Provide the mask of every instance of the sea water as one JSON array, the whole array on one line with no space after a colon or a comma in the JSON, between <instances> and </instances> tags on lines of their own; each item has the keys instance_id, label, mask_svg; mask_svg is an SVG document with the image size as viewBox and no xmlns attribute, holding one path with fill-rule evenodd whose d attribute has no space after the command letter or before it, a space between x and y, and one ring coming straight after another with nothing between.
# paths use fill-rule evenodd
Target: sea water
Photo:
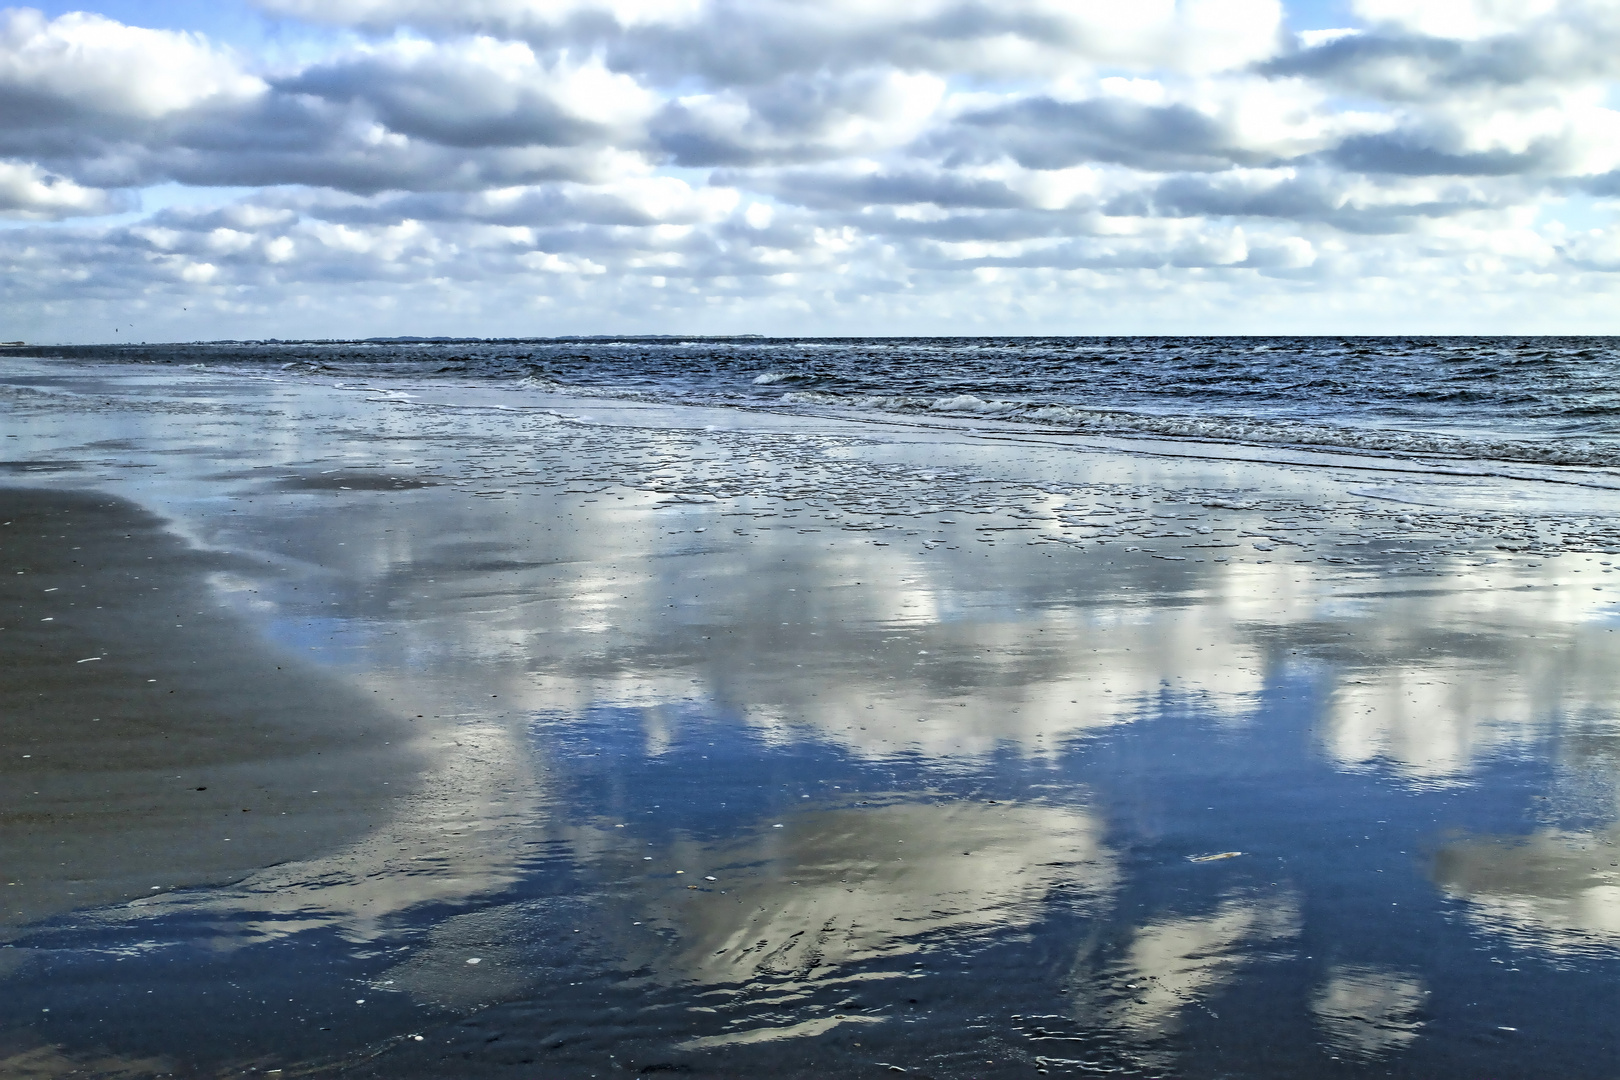
<instances>
[{"instance_id":1,"label":"sea water","mask_svg":"<svg viewBox=\"0 0 1620 1080\"><path fill-rule=\"evenodd\" d=\"M522 340L403 339L247 342L8 349L11 354L125 363L198 364L225 369L421 381L473 380L543 389L778 410L862 410L905 415L991 418L1077 433L1148 436L1473 459L1612 467L1620 463L1620 388L1615 385L1620 339L1587 337L1456 338L1340 337L1193 338L827 339L606 337Z\"/></svg>"}]
</instances>

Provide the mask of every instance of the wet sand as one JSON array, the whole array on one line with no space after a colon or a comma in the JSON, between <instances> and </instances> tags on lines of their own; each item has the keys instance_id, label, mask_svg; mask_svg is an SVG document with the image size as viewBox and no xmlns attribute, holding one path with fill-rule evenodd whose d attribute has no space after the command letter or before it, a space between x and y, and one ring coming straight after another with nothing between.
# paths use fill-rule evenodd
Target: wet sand
<instances>
[{"instance_id":1,"label":"wet sand","mask_svg":"<svg viewBox=\"0 0 1620 1080\"><path fill-rule=\"evenodd\" d=\"M398 713L307 663L273 648L222 604L206 578L232 565L230 558L189 548L151 513L105 493L0 487L0 715L5 717L0 773L0 829L6 843L0 937L62 912L147 897L166 890L229 882L268 865L318 854L370 831L413 789L420 762L411 749L413 729Z\"/></svg>"},{"instance_id":2,"label":"wet sand","mask_svg":"<svg viewBox=\"0 0 1620 1080\"><path fill-rule=\"evenodd\" d=\"M1600 1076L1610 1072L1620 872L1607 858L1620 791L1612 756L1620 682L1615 603L1620 497L1584 477L1461 475L1453 463L1294 460L1235 447L1112 443L1002 430L682 409L476 387L352 388L211 374L48 368L0 378L17 499L36 507L26 571L1 585L39 663L17 686L38 745L16 799L55 790L54 833L6 829L49 886L11 926L1 1064L24 1075L291 1074L379 1077L695 1075L1008 1077L1046 1075ZM103 844L79 826L112 790L122 801ZM52 842L82 869L47 879ZM154 858L175 864L169 881L139 880ZM138 733L107 742L109 713ZM245 831L268 808L280 829Z\"/></svg>"}]
</instances>

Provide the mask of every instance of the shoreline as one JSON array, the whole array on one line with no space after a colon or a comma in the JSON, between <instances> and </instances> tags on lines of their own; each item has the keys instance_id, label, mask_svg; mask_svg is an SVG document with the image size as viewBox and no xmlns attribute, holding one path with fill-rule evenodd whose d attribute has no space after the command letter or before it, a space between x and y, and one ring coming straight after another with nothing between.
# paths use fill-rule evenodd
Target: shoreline
<instances>
[{"instance_id":1,"label":"shoreline","mask_svg":"<svg viewBox=\"0 0 1620 1080\"><path fill-rule=\"evenodd\" d=\"M1604 509L1620 506L1620 472L1595 464L1562 464L1384 451L1154 434L1093 432L1002 420L994 416L914 414L849 408L787 410L748 402L661 401L639 393L612 394L590 386L568 389L446 379L416 379L390 372L367 378L321 374L290 377L280 372L201 367L171 368L89 361L68 363L59 360L20 358L11 375L0 373L0 380L11 385L15 405L32 398L49 410L48 396L59 392L129 394L129 389L220 385L255 388L257 396L301 398L331 392L412 408L521 416L535 414L566 420L590 413L591 420L617 426L796 433L823 432L890 443L915 437L952 443L1008 441L1080 454L1182 460L1194 466L1250 466L1258 470L1387 475L1412 479L1460 479L1512 485L1574 487L1617 495ZM1575 476L1589 472L1615 481L1611 484L1588 482Z\"/></svg>"},{"instance_id":2,"label":"shoreline","mask_svg":"<svg viewBox=\"0 0 1620 1080\"><path fill-rule=\"evenodd\" d=\"M988 384L952 383L933 390L915 383L901 393L886 393L876 382L839 389L839 382L864 382L858 370L828 371L819 349L804 353L752 352L708 372L714 383L705 390L682 380L671 356L657 350L634 358L671 383L661 392L601 377L632 358L611 352L629 345L600 339L589 355L503 354L499 342L484 342L484 355L439 355L451 342L391 343L410 360L378 359L378 368L318 356L322 347L382 346L389 343L238 343L150 345L131 352L163 358L131 361L124 346L70 347L57 356L16 354L6 358L32 365L175 373L173 352L192 348L200 362L182 363L177 370L204 371L227 378L285 380L337 386L368 382L467 391L489 390L693 408L740 409L856 422L950 424L1042 432L1076 440L1245 447L1264 452L1344 459L1479 462L1501 468L1614 470L1620 461L1602 442L1564 431L1546 412L1517 416L1519 427L1501 414L1464 405L1460 414L1431 410L1416 418L1408 413L1432 403L1435 388L1402 405L1400 394L1365 412L1353 402L1341 418L1319 417L1292 385L1273 385L1296 408L1279 413L1245 411L1241 394L1223 411L1212 402L1182 403L1185 413L1158 409L1148 382L1118 400L1108 397L1121 373L1105 366L1101 400L1067 380L1056 381L1047 396L1019 397L1016 387L1006 388L983 366L974 369ZM1419 384L1434 376L1454 392L1459 388L1438 372L1413 369L1406 373ZM287 360L287 345L318 353ZM245 351L257 357L239 365L229 356ZM1510 414L1524 402L1510 396L1502 405ZM779 397L761 396L760 387L775 387ZM210 364L207 358L222 350L227 357ZM694 339L685 348L717 340Z\"/></svg>"}]
</instances>

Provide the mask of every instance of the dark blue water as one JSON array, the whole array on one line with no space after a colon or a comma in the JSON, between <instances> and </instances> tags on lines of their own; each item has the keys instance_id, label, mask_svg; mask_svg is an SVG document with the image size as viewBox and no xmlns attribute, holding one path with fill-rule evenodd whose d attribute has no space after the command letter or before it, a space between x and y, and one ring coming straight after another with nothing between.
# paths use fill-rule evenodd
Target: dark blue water
<instances>
[{"instance_id":1,"label":"dark blue water","mask_svg":"<svg viewBox=\"0 0 1620 1080\"><path fill-rule=\"evenodd\" d=\"M918 416L976 417L1093 434L1208 440L1412 456L1620 468L1620 339L1585 337L1455 338L1101 338L799 339L661 337L626 339L312 341L28 348L26 354L146 364L183 363L280 373L394 380L481 380L524 387L778 409L850 410Z\"/></svg>"},{"instance_id":2,"label":"dark blue water","mask_svg":"<svg viewBox=\"0 0 1620 1080\"><path fill-rule=\"evenodd\" d=\"M1434 889L1435 849L1463 828L1515 835L1537 816L1533 798L1550 780L1541 754L1495 764L1473 786L1416 791L1326 765L1308 735L1320 687L1309 677L1278 680L1240 729L1170 696L1112 735L1068 742L1040 760L1009 752L962 771L917 755L865 760L828 741L767 741L722 709L685 709L677 742L649 756L635 711L534 717L535 743L566 762L550 809L575 821L627 822L626 843L665 855L684 844L690 880L713 871L690 896L664 866L665 892L647 887L641 862L588 858L537 832L511 886L474 904L417 909L377 940L359 945L315 921L253 945L255 914L180 913L134 925L68 919L31 933L28 979L11 983L0 1024L25 1024L69 1046L115 1046L125 1059L179 1061L180 1075L212 1075L220 1062L298 1063L301 1073L355 1077L614 1076L669 1072L705 1076L878 1076L892 1070L937 1077L1091 1076L1190 1077L1605 1077L1618 1063L1609 1019L1620 1002L1611 955L1576 956L1512 947L1468 921L1463 904ZM1107 823L1098 837L1117 866L1104 893L1082 866L1046 868L1047 887L963 924L938 916L953 895L922 897L937 909L877 947L815 959L808 938L765 963L736 963L733 978L675 974L660 957L705 931L700 909L727 908L727 889L781 905L825 867L802 867L792 846L775 859L694 863L772 818L871 822L881 835L890 810L1038 805ZM450 963L475 952L517 986L473 1011L437 1007L400 990L413 956L445 947L434 931L457 918L479 920ZM817 1037L763 1044L702 1042L809 1018L858 1017ZM1203 864L1188 859L1217 846L1243 854Z\"/></svg>"}]
</instances>

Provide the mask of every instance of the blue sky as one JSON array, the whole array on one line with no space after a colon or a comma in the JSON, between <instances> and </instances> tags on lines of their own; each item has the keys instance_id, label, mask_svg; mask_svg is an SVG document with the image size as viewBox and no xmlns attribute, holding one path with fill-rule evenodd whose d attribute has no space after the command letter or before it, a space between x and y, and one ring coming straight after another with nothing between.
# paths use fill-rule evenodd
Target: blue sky
<instances>
[{"instance_id":1,"label":"blue sky","mask_svg":"<svg viewBox=\"0 0 1620 1080\"><path fill-rule=\"evenodd\" d=\"M272 0L115 2L84 8L61 2L0 10L0 254L10 270L0 293L0 338L49 341L231 337L402 334L700 333L1617 332L1620 12L1610 0L1150 0L1126 5L1057 0Z\"/></svg>"}]
</instances>

